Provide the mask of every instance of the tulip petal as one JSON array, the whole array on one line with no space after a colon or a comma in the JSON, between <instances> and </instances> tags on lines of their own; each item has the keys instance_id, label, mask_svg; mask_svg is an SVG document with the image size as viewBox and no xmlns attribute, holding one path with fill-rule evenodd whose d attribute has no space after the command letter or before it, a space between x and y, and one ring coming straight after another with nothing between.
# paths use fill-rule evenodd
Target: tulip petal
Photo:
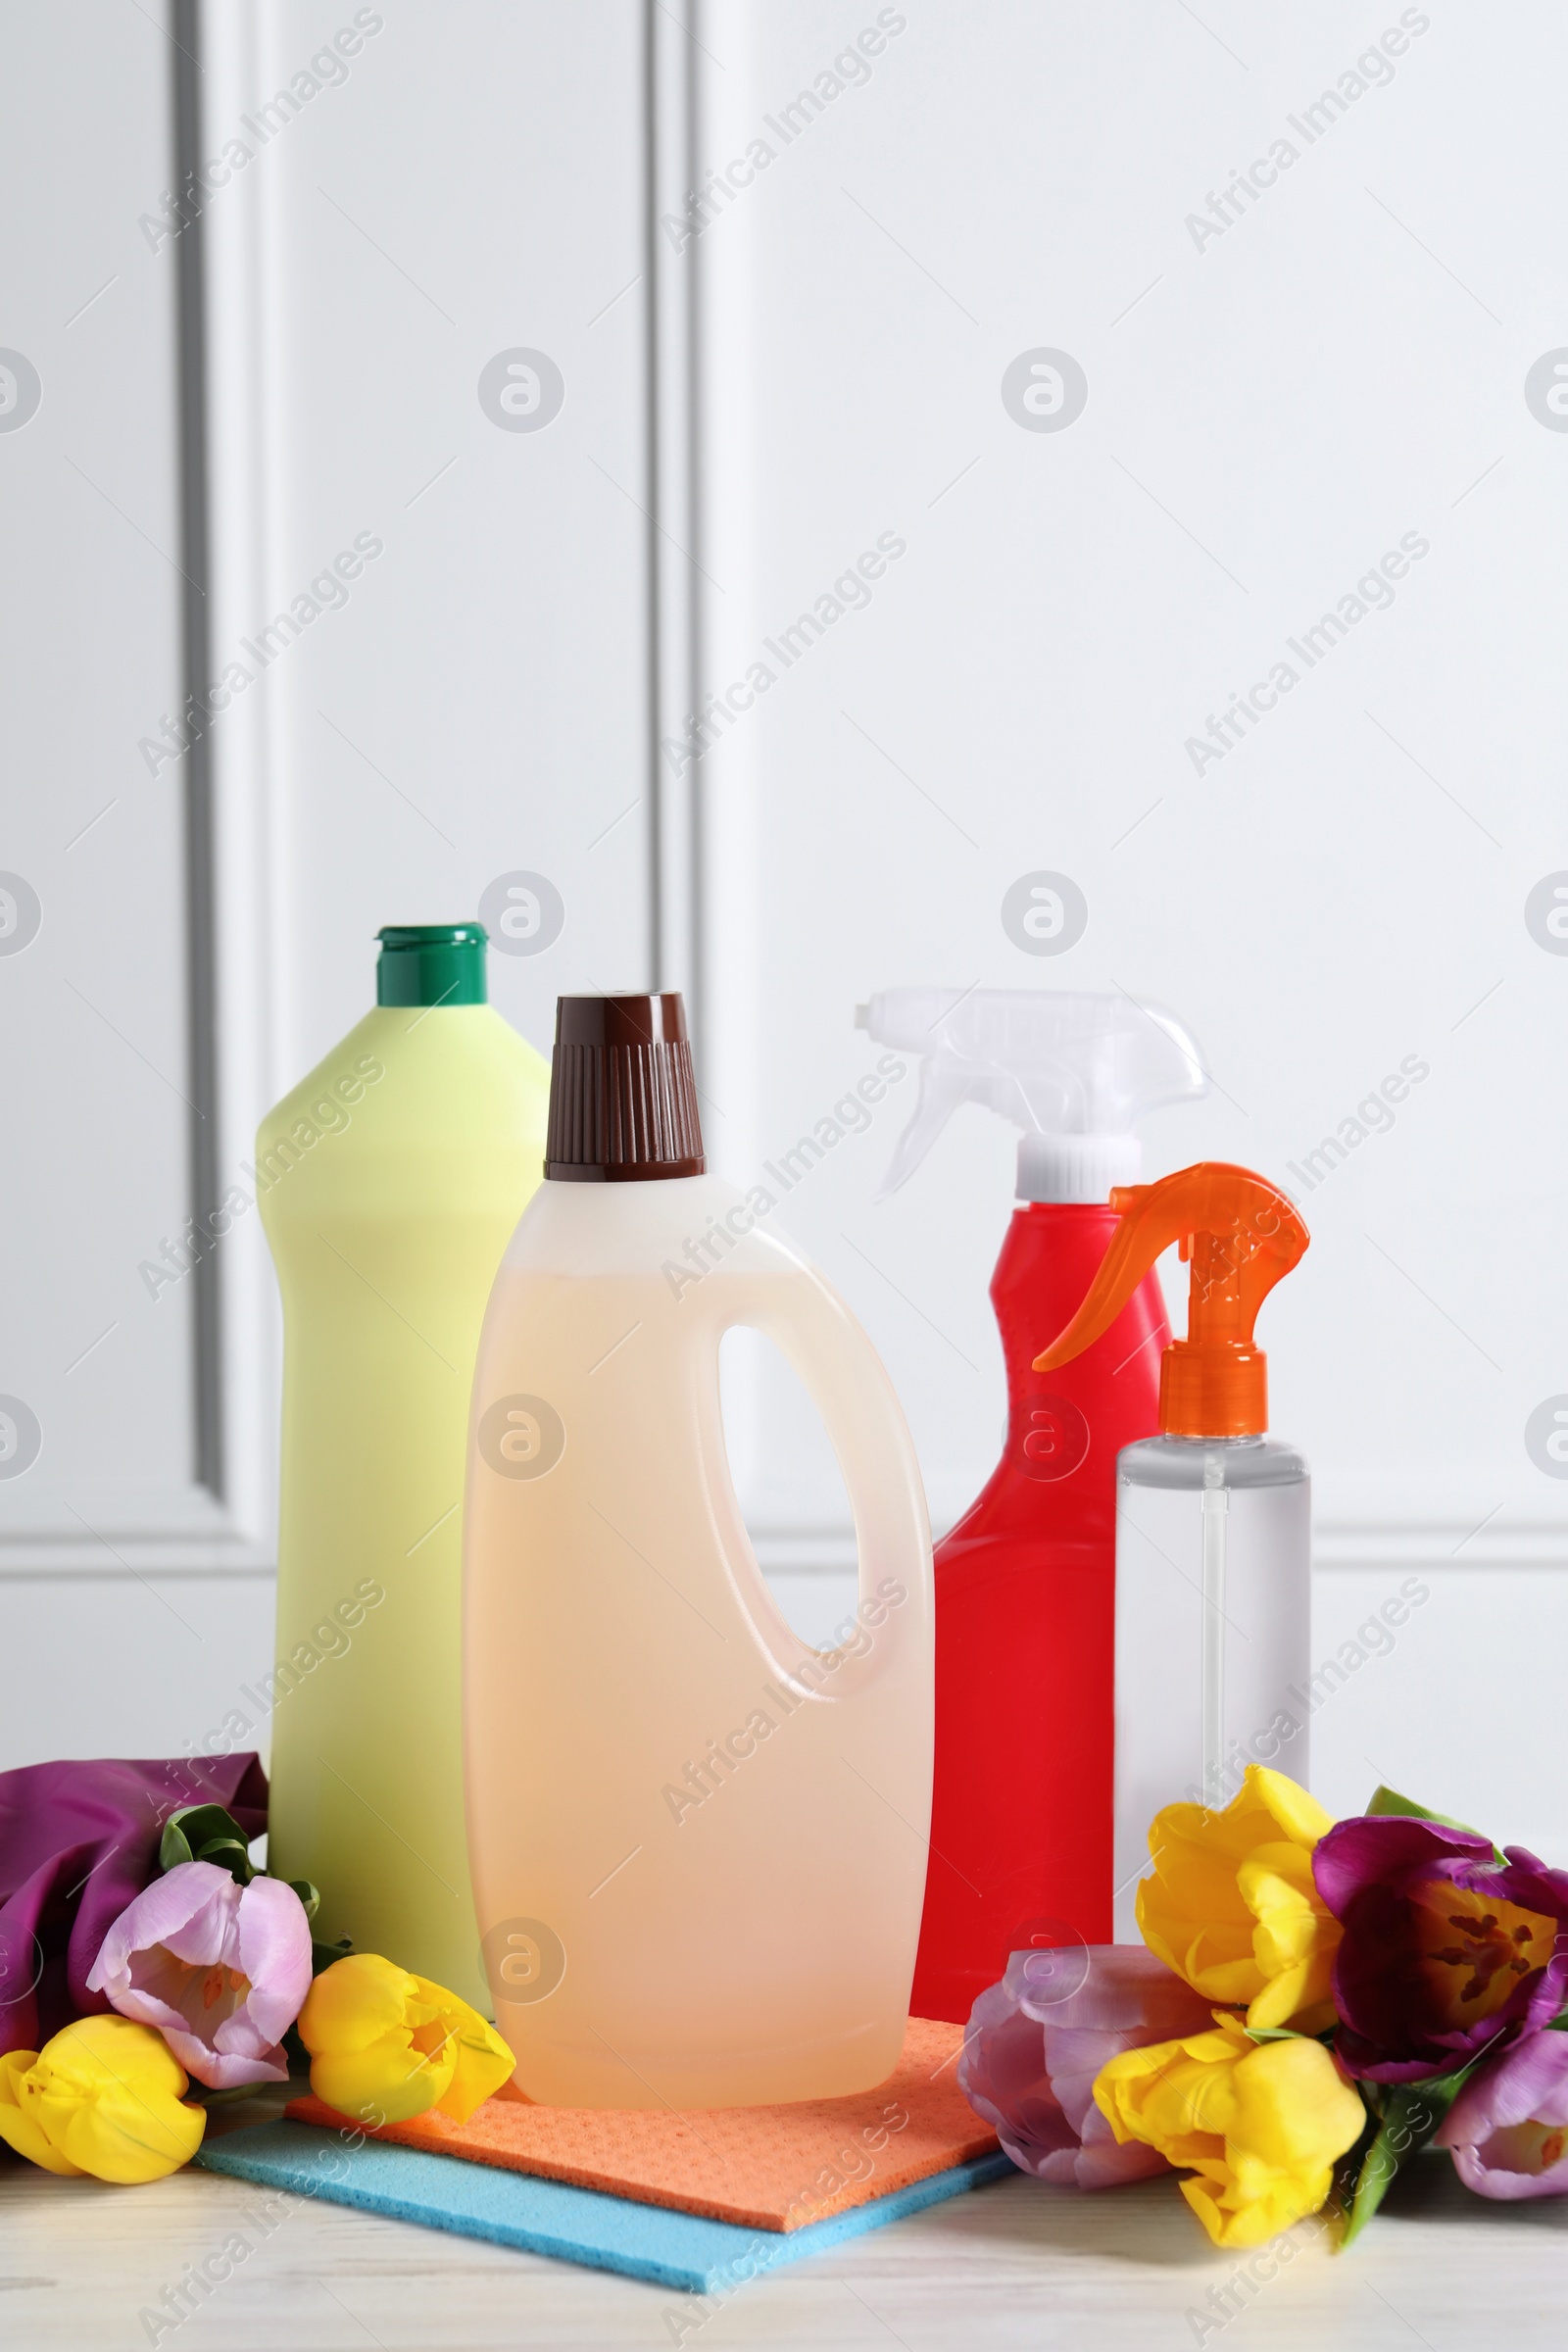
<instances>
[{"instance_id":1,"label":"tulip petal","mask_svg":"<svg viewBox=\"0 0 1568 2352\"><path fill-rule=\"evenodd\" d=\"M427 2025L441 2034L440 2047L451 2062L451 2075L435 2099L440 2112L466 2123L476 2109L513 2072L515 2062L507 2044L471 2006L447 1989L421 1978L415 1979Z\"/></svg>"},{"instance_id":2,"label":"tulip petal","mask_svg":"<svg viewBox=\"0 0 1568 2352\"><path fill-rule=\"evenodd\" d=\"M121 2184L160 2179L189 2161L204 2134L206 2112L180 2098L188 2081L159 2033L116 2014L79 2020L51 2038L19 2088L48 2143L75 2169Z\"/></svg>"},{"instance_id":3,"label":"tulip petal","mask_svg":"<svg viewBox=\"0 0 1568 2352\"><path fill-rule=\"evenodd\" d=\"M1486 1864L1494 1860L1492 1841L1477 1834L1454 1831L1430 1820L1397 1816L1369 1816L1348 1819L1332 1827L1314 1851L1313 1864L1316 1886L1335 1915L1343 1920L1351 1902L1366 1888L1411 1869L1456 1859Z\"/></svg>"},{"instance_id":4,"label":"tulip petal","mask_svg":"<svg viewBox=\"0 0 1568 2352\"><path fill-rule=\"evenodd\" d=\"M382 2124L406 2122L433 2107L452 2081L456 2055L446 2050L434 2061L412 2048L406 2034L394 2034L368 2045L313 2055L310 2080L314 2093L335 2111L376 2129Z\"/></svg>"},{"instance_id":5,"label":"tulip petal","mask_svg":"<svg viewBox=\"0 0 1568 2352\"><path fill-rule=\"evenodd\" d=\"M191 2074L214 2088L231 2088L248 2082L286 2082L290 2071L278 2042L311 1986L311 1926L293 1887L263 1876L243 1888L215 1863L179 1863L133 1901L109 1930L89 1980L124 2017L159 2029Z\"/></svg>"},{"instance_id":6,"label":"tulip petal","mask_svg":"<svg viewBox=\"0 0 1568 2352\"><path fill-rule=\"evenodd\" d=\"M436 2102L440 2112L458 2122L466 2123L481 2104L498 2090L514 2072L516 2061L512 2050L493 2026L456 1996L449 1996L459 2020L455 2034L456 2064L452 2082Z\"/></svg>"},{"instance_id":7,"label":"tulip petal","mask_svg":"<svg viewBox=\"0 0 1568 2352\"><path fill-rule=\"evenodd\" d=\"M1183 2193L1215 2243L1239 2248L1260 2243L1322 2205L1332 2185L1332 2162L1357 2139L1364 2124L1364 2106L1321 2042L1298 2035L1254 2045L1234 2017L1216 2012L1216 2031L1128 2053L1112 2061L1096 2081L1095 2097L1119 2141L1141 2139L1195 2176L1182 2182Z\"/></svg>"},{"instance_id":8,"label":"tulip petal","mask_svg":"<svg viewBox=\"0 0 1568 2352\"><path fill-rule=\"evenodd\" d=\"M1310 1848L1334 1827L1332 1818L1309 1792L1284 1774L1263 1766L1249 1771L1248 1780L1259 1804L1293 1843Z\"/></svg>"},{"instance_id":9,"label":"tulip petal","mask_svg":"<svg viewBox=\"0 0 1568 2352\"><path fill-rule=\"evenodd\" d=\"M1562 2008L1568 1958L1568 1874L1548 1869L1524 1848L1509 1848L1500 1864L1484 1837L1424 1818L1383 1814L1341 1823L1320 1844L1313 1859L1319 1889L1344 1924L1332 1984L1343 2028L1336 2046L1352 2074L1391 2084L1456 2071L1488 2050L1512 2043L1545 2025Z\"/></svg>"},{"instance_id":10,"label":"tulip petal","mask_svg":"<svg viewBox=\"0 0 1568 2352\"><path fill-rule=\"evenodd\" d=\"M1434 2138L1449 2150L1462 2181L1475 2192L1499 2201L1568 2194L1568 2034L1548 2030L1535 2034L1478 2071L1465 2084Z\"/></svg>"},{"instance_id":11,"label":"tulip petal","mask_svg":"<svg viewBox=\"0 0 1568 2352\"><path fill-rule=\"evenodd\" d=\"M61 2138L64 2150L81 2170L110 2182L134 2185L163 2178L188 2163L201 2143L206 2119L204 2110L177 2100L156 2109L134 2092L117 2099L106 2096L75 2110L67 2121Z\"/></svg>"},{"instance_id":12,"label":"tulip petal","mask_svg":"<svg viewBox=\"0 0 1568 2352\"><path fill-rule=\"evenodd\" d=\"M1055 2030L1121 2032L1149 2025L1160 2029L1152 2038L1162 2038L1205 2022L1208 2008L1155 1954L1135 1943L1032 1951L1013 1955L1002 1986L982 1998L1002 1994L1004 2013L1014 2001L1025 2013Z\"/></svg>"},{"instance_id":13,"label":"tulip petal","mask_svg":"<svg viewBox=\"0 0 1568 2352\"><path fill-rule=\"evenodd\" d=\"M299 1896L284 1881L257 1876L241 1892L238 1907L238 1966L251 1987L245 2007L254 2032L268 2044L275 2044L299 2013L312 1984L312 1942L310 1923Z\"/></svg>"},{"instance_id":14,"label":"tulip petal","mask_svg":"<svg viewBox=\"0 0 1568 2352\"><path fill-rule=\"evenodd\" d=\"M1071 2159L1071 2174L1048 2168L1057 2160L1052 2159L1041 2170L1041 2178L1048 2180L1069 2179L1072 2184L1084 2190L1096 2190L1128 2184L1170 2170L1165 2160L1156 2150L1132 2140L1124 2145L1116 2145L1108 2135L1100 2145L1086 2141Z\"/></svg>"},{"instance_id":15,"label":"tulip petal","mask_svg":"<svg viewBox=\"0 0 1568 2352\"><path fill-rule=\"evenodd\" d=\"M235 1880L224 1870L217 1872L222 1883L184 1924L158 1940L164 1950L193 1970L208 1970L218 1967L236 1969L238 1961L238 1912L243 1893ZM214 1868L209 1863L184 1867ZM134 1976L136 1960L133 1954L131 1966Z\"/></svg>"},{"instance_id":16,"label":"tulip petal","mask_svg":"<svg viewBox=\"0 0 1568 2352\"><path fill-rule=\"evenodd\" d=\"M17 2051L0 2056L0 2137L27 2161L55 2175L80 2178L82 2169L70 2161L53 2146L34 2112L35 2101L25 2095L23 2079L30 2075L37 2064L37 2053Z\"/></svg>"},{"instance_id":17,"label":"tulip petal","mask_svg":"<svg viewBox=\"0 0 1568 2352\"><path fill-rule=\"evenodd\" d=\"M170 2048L191 2075L210 2088L228 2089L245 2084L287 2082L289 2071L287 2056L281 2045L269 2045L257 2050L228 2050L213 2047L181 2029L161 2028Z\"/></svg>"},{"instance_id":18,"label":"tulip petal","mask_svg":"<svg viewBox=\"0 0 1568 2352\"><path fill-rule=\"evenodd\" d=\"M1107 2187L1164 2171L1165 2158L1143 2142L1118 2143L1094 2099L1094 2083L1104 2063L1128 2049L1207 2026L1209 2010L1200 1996L1142 1945L1109 1945L1022 1951L1012 1954L1004 1981L981 1995L974 2005L958 2066L958 2082L978 2114L993 2125L1012 2161L1041 2180L1085 2188Z\"/></svg>"},{"instance_id":19,"label":"tulip petal","mask_svg":"<svg viewBox=\"0 0 1568 2352\"><path fill-rule=\"evenodd\" d=\"M335 1963L316 1979L299 2016L300 2033L312 2054L311 2085L326 2104L370 2126L409 2120L433 2106L463 2122L514 2072L514 2057L504 2041L477 2012L447 1988L398 1968L378 1955L357 1954Z\"/></svg>"},{"instance_id":20,"label":"tulip petal","mask_svg":"<svg viewBox=\"0 0 1568 2352\"><path fill-rule=\"evenodd\" d=\"M311 2053L369 2048L389 2033L404 2028L407 2003L416 1995L416 1980L378 1954L355 1953L331 1965L312 1983L298 2017L300 2036Z\"/></svg>"},{"instance_id":21,"label":"tulip petal","mask_svg":"<svg viewBox=\"0 0 1568 2352\"><path fill-rule=\"evenodd\" d=\"M128 1985L132 1954L162 1945L172 1949L171 1939L186 1930L199 1915L207 1914L208 1924L200 1938L203 1947L212 1942L213 1905L222 1906L229 1898L236 1909L240 1890L228 1873L212 1864L192 1861L173 1868L136 1896L110 1928L87 1979L88 1988L114 1994L116 1984ZM205 1948L192 1957L218 1959L221 1949L207 1953Z\"/></svg>"},{"instance_id":22,"label":"tulip petal","mask_svg":"<svg viewBox=\"0 0 1568 2352\"><path fill-rule=\"evenodd\" d=\"M259 1877L242 1889L227 1872L208 1862L178 1864L136 1898L111 1927L89 1980L127 2018L158 2029L193 2076L215 2088L286 2079L287 2067L279 2042L310 1987L311 1944L308 1918L297 1894L282 1882Z\"/></svg>"},{"instance_id":23,"label":"tulip petal","mask_svg":"<svg viewBox=\"0 0 1568 2352\"><path fill-rule=\"evenodd\" d=\"M1262 2027L1301 2022L1303 2013L1319 2014L1330 1996L1332 1951L1341 1932L1312 1875L1312 1848L1332 1825L1321 1807L1284 1775L1255 1765L1248 1768L1241 1790L1222 1811L1184 1802L1164 1808L1150 1829L1154 1873L1140 1884L1136 1899L1137 1922L1151 1951L1209 2001L1249 2006L1250 2021Z\"/></svg>"}]
</instances>

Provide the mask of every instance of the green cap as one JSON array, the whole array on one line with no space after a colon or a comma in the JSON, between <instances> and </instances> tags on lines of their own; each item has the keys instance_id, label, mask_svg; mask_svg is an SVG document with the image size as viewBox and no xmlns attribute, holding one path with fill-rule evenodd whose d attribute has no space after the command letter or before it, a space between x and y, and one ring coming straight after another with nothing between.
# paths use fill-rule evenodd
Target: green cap
<instances>
[{"instance_id":1,"label":"green cap","mask_svg":"<svg viewBox=\"0 0 1568 2352\"><path fill-rule=\"evenodd\" d=\"M432 1006L482 1004L487 1001L485 954L488 934L477 921L450 924L384 927L379 933L380 952L377 969L377 1004L382 1006Z\"/></svg>"}]
</instances>

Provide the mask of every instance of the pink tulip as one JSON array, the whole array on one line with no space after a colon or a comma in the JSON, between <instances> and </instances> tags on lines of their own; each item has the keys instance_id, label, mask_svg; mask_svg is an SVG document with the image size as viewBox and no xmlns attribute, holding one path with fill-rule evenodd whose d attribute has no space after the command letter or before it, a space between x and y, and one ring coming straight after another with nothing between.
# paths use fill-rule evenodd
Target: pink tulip
<instances>
[{"instance_id":1,"label":"pink tulip","mask_svg":"<svg viewBox=\"0 0 1568 2352\"><path fill-rule=\"evenodd\" d=\"M192 1861L176 1865L138 1895L110 1928L87 1979L88 1989L102 1991L121 2014L158 2029L189 2076L214 2088L287 2079L287 2064L279 2038L298 2014L312 1982L312 1937L304 1905L289 1885L260 1876L242 1889L227 1871L208 1862Z\"/></svg>"},{"instance_id":2,"label":"pink tulip","mask_svg":"<svg viewBox=\"0 0 1568 2352\"><path fill-rule=\"evenodd\" d=\"M1093 2083L1102 2065L1127 2050L1209 2029L1212 2007L1141 1944L1020 1951L1011 1955L1004 1981L981 1994L972 2011L956 2077L971 2104L995 2129L1012 2162L1046 2181L1091 2189L1120 2184L1170 2169L1153 2147L1134 2140L1119 2145L1093 2097Z\"/></svg>"},{"instance_id":3,"label":"pink tulip","mask_svg":"<svg viewBox=\"0 0 1568 2352\"><path fill-rule=\"evenodd\" d=\"M1466 2083L1435 2136L1438 2144L1448 2148L1464 2184L1483 2196L1505 2200L1568 2194L1568 2033L1548 2030L1536 2034L1484 2065Z\"/></svg>"}]
</instances>

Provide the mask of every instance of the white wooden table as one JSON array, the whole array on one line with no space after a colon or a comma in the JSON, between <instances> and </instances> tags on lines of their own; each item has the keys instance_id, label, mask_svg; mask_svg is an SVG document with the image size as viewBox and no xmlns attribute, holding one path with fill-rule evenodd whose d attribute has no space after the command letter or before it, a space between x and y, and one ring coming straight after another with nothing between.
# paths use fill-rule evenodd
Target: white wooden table
<instances>
[{"instance_id":1,"label":"white wooden table","mask_svg":"<svg viewBox=\"0 0 1568 2352\"><path fill-rule=\"evenodd\" d=\"M1506 2207L1472 2199L1441 2159L1426 2160L1347 2256L1308 2245L1273 2279L1216 2306L1238 2264L1210 2247L1169 2180L1085 2196L1011 2178L742 2285L721 2304L318 2202L297 2207L193 2316L156 2337L182 2352L482 2352L515 2346L636 2348L808 2345L823 2352L968 2352L968 2347L1092 2347L1097 2352L1169 2352L1199 2343L1310 2352L1564 2352L1568 2345L1568 2199ZM0 2344L9 2352L125 2352L153 2340L139 2314L216 2248L261 2193L245 2182L194 2170L135 2190L58 2179L0 2161ZM230 2127L275 2112L281 2096L226 2111Z\"/></svg>"}]
</instances>

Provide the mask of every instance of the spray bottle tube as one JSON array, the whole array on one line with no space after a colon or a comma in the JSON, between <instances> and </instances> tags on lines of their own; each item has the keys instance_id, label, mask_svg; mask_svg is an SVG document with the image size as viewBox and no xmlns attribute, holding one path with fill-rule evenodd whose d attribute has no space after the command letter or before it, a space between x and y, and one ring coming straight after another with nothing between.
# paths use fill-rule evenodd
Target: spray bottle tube
<instances>
[{"instance_id":1,"label":"spray bottle tube","mask_svg":"<svg viewBox=\"0 0 1568 2352\"><path fill-rule=\"evenodd\" d=\"M1180 1799L1218 1809L1236 1792L1248 1761L1277 1764L1305 1786L1308 1779L1309 1476L1297 1450L1267 1437L1266 1360L1251 1337L1262 1298L1299 1261L1309 1238L1291 1201L1259 1176L1226 1163L1201 1163L1154 1184L1112 1194L1121 1221L1096 1280L1068 1327L1035 1361L1036 1372L1055 1372L1106 1332L1164 1249L1178 1242L1191 1269L1188 1336L1161 1356L1158 1436L1123 1447L1117 1462L1114 1809L1115 1939L1137 1940L1137 1883L1149 1864L1149 1824L1161 1808Z\"/></svg>"}]
</instances>

